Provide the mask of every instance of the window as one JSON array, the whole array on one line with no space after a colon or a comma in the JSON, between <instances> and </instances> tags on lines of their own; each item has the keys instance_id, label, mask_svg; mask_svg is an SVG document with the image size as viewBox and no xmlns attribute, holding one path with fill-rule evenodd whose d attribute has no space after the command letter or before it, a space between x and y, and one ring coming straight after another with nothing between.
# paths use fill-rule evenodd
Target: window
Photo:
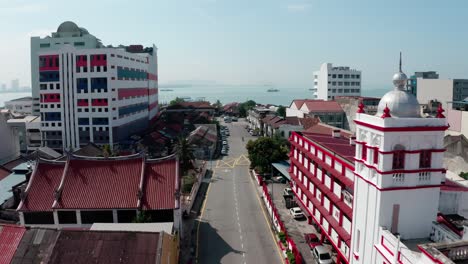
<instances>
[{"instance_id":1,"label":"window","mask_svg":"<svg viewBox=\"0 0 468 264\"><path fill-rule=\"evenodd\" d=\"M419 164L420 168L427 168L431 167L431 151L429 150L423 150L420 154L420 159Z\"/></svg>"},{"instance_id":2,"label":"window","mask_svg":"<svg viewBox=\"0 0 468 264\"><path fill-rule=\"evenodd\" d=\"M393 158L392 169L404 169L405 157L404 147L400 145L396 145L394 149Z\"/></svg>"},{"instance_id":3,"label":"window","mask_svg":"<svg viewBox=\"0 0 468 264\"><path fill-rule=\"evenodd\" d=\"M365 161L367 160L367 145L363 144L362 147L361 159Z\"/></svg>"},{"instance_id":4,"label":"window","mask_svg":"<svg viewBox=\"0 0 468 264\"><path fill-rule=\"evenodd\" d=\"M74 42L74 46L83 46L86 44L83 42Z\"/></svg>"},{"instance_id":5,"label":"window","mask_svg":"<svg viewBox=\"0 0 468 264\"><path fill-rule=\"evenodd\" d=\"M343 78L343 75L342 74L338 74L338 78Z\"/></svg>"},{"instance_id":6,"label":"window","mask_svg":"<svg viewBox=\"0 0 468 264\"><path fill-rule=\"evenodd\" d=\"M374 149L374 156L373 160L374 164L378 164L379 157L378 153L378 149Z\"/></svg>"}]
</instances>

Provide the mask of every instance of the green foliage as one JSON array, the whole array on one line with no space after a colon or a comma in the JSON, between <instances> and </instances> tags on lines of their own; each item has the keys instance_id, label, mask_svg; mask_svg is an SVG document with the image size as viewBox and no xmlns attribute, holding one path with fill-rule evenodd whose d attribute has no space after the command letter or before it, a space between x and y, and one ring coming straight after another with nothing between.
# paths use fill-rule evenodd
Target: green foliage
<instances>
[{"instance_id":1,"label":"green foliage","mask_svg":"<svg viewBox=\"0 0 468 264\"><path fill-rule=\"evenodd\" d=\"M287 159L287 155L288 151L287 147L281 145L281 142L273 138L265 137L261 137L254 141L249 140L246 147L248 151L248 155L252 166L258 169L260 173L264 173L269 171L272 162L276 162Z\"/></svg>"},{"instance_id":2,"label":"green foliage","mask_svg":"<svg viewBox=\"0 0 468 264\"><path fill-rule=\"evenodd\" d=\"M170 101L169 105L172 106L176 105L180 103L184 102L186 101L182 98L176 97L174 100Z\"/></svg>"},{"instance_id":3,"label":"green foliage","mask_svg":"<svg viewBox=\"0 0 468 264\"><path fill-rule=\"evenodd\" d=\"M460 172L459 176L465 179L466 180L468 180L468 172Z\"/></svg>"},{"instance_id":4,"label":"green foliage","mask_svg":"<svg viewBox=\"0 0 468 264\"><path fill-rule=\"evenodd\" d=\"M216 111L220 111L221 110L223 106L219 99L212 105L216 108Z\"/></svg>"},{"instance_id":5,"label":"green foliage","mask_svg":"<svg viewBox=\"0 0 468 264\"><path fill-rule=\"evenodd\" d=\"M256 106L256 102L252 100L249 100L245 102L239 104L239 116L242 117L246 117L247 115L247 111L252 109Z\"/></svg>"},{"instance_id":6,"label":"green foliage","mask_svg":"<svg viewBox=\"0 0 468 264\"><path fill-rule=\"evenodd\" d=\"M113 154L109 144L106 144L102 146L103 154L104 158L105 157L113 156Z\"/></svg>"},{"instance_id":7,"label":"green foliage","mask_svg":"<svg viewBox=\"0 0 468 264\"><path fill-rule=\"evenodd\" d=\"M286 116L286 107L284 106L279 106L276 112L278 116L285 118Z\"/></svg>"},{"instance_id":8,"label":"green foliage","mask_svg":"<svg viewBox=\"0 0 468 264\"><path fill-rule=\"evenodd\" d=\"M293 253L289 250L287 250L286 253L288 260L290 264L294 264L296 263L295 261L295 257Z\"/></svg>"},{"instance_id":9,"label":"green foliage","mask_svg":"<svg viewBox=\"0 0 468 264\"><path fill-rule=\"evenodd\" d=\"M196 180L196 177L192 175L187 175L189 176L185 176L182 178L183 186L182 184L182 189L183 193L190 193L194 184Z\"/></svg>"},{"instance_id":10,"label":"green foliage","mask_svg":"<svg viewBox=\"0 0 468 264\"><path fill-rule=\"evenodd\" d=\"M147 215L146 214L144 211L139 211L136 216L132 222L135 223L147 223L152 221L151 218L151 216Z\"/></svg>"},{"instance_id":11,"label":"green foliage","mask_svg":"<svg viewBox=\"0 0 468 264\"><path fill-rule=\"evenodd\" d=\"M280 232L279 231L278 236L282 244L283 243L285 246L286 244L286 236L284 232Z\"/></svg>"},{"instance_id":12,"label":"green foliage","mask_svg":"<svg viewBox=\"0 0 468 264\"><path fill-rule=\"evenodd\" d=\"M194 159L193 150L189 143L187 139L183 137L179 137L177 142L175 146L175 152L178 157L179 157L180 167L182 174L183 175L187 175L186 174L189 170L193 168L192 162Z\"/></svg>"}]
</instances>

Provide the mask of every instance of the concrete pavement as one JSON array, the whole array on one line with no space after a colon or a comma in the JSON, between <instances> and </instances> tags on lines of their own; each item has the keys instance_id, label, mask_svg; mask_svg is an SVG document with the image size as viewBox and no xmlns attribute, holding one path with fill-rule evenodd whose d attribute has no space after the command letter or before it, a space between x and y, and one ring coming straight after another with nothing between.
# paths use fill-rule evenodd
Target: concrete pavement
<instances>
[{"instance_id":1,"label":"concrete pavement","mask_svg":"<svg viewBox=\"0 0 468 264\"><path fill-rule=\"evenodd\" d=\"M198 229L198 263L214 263L233 264L252 263L257 264L266 263L270 264L283 263L265 214L262 208L253 182L249 174L249 165L245 145L251 137L244 128L245 122L240 121L222 125L228 126L231 135L228 139L230 149L228 155L213 163L213 174L204 205L203 204Z\"/></svg>"}]
</instances>

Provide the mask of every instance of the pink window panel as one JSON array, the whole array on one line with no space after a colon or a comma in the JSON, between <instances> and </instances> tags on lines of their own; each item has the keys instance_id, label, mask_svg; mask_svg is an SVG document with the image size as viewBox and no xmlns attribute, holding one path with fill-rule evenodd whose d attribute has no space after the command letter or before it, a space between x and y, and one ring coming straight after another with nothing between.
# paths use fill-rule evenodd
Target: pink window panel
<instances>
[{"instance_id":1,"label":"pink window panel","mask_svg":"<svg viewBox=\"0 0 468 264\"><path fill-rule=\"evenodd\" d=\"M107 64L107 56L104 54L94 54L96 55L91 55L91 67L96 66L106 66Z\"/></svg>"},{"instance_id":2,"label":"pink window panel","mask_svg":"<svg viewBox=\"0 0 468 264\"><path fill-rule=\"evenodd\" d=\"M41 97L41 103L56 103L60 102L60 94L58 93L55 93L51 94L42 94Z\"/></svg>"},{"instance_id":3,"label":"pink window panel","mask_svg":"<svg viewBox=\"0 0 468 264\"><path fill-rule=\"evenodd\" d=\"M78 106L83 107L88 106L89 104L87 99L78 99L77 104Z\"/></svg>"},{"instance_id":4,"label":"pink window panel","mask_svg":"<svg viewBox=\"0 0 468 264\"><path fill-rule=\"evenodd\" d=\"M87 67L87 55L79 55L78 57L77 55L76 62L76 67Z\"/></svg>"},{"instance_id":5,"label":"pink window panel","mask_svg":"<svg viewBox=\"0 0 468 264\"><path fill-rule=\"evenodd\" d=\"M39 56L39 71L58 71L59 69L59 56L57 55L42 55L44 56Z\"/></svg>"},{"instance_id":6,"label":"pink window panel","mask_svg":"<svg viewBox=\"0 0 468 264\"><path fill-rule=\"evenodd\" d=\"M106 99L92 99L92 106L108 106L108 100Z\"/></svg>"}]
</instances>

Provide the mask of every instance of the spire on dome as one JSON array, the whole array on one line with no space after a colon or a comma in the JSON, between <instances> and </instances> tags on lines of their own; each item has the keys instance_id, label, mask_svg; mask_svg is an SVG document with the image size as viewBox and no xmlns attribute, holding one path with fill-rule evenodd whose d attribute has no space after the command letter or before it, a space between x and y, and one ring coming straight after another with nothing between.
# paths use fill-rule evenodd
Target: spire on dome
<instances>
[{"instance_id":1,"label":"spire on dome","mask_svg":"<svg viewBox=\"0 0 468 264\"><path fill-rule=\"evenodd\" d=\"M392 117L390 113L390 108L389 110L388 106L387 104L383 111L383 113L381 117L381 118L385 118Z\"/></svg>"},{"instance_id":2,"label":"spire on dome","mask_svg":"<svg viewBox=\"0 0 468 264\"><path fill-rule=\"evenodd\" d=\"M399 67L399 71L401 74L402 70L402 53L400 50L400 54Z\"/></svg>"},{"instance_id":3,"label":"spire on dome","mask_svg":"<svg viewBox=\"0 0 468 264\"><path fill-rule=\"evenodd\" d=\"M442 115L444 114L442 113L446 111L442 108L442 104L440 102L437 110L437 114L436 117L439 118L445 118L445 115Z\"/></svg>"},{"instance_id":4,"label":"spire on dome","mask_svg":"<svg viewBox=\"0 0 468 264\"><path fill-rule=\"evenodd\" d=\"M358 108L357 113L365 113L365 109L364 111L365 106L362 101L361 101L359 105L358 104Z\"/></svg>"}]
</instances>

